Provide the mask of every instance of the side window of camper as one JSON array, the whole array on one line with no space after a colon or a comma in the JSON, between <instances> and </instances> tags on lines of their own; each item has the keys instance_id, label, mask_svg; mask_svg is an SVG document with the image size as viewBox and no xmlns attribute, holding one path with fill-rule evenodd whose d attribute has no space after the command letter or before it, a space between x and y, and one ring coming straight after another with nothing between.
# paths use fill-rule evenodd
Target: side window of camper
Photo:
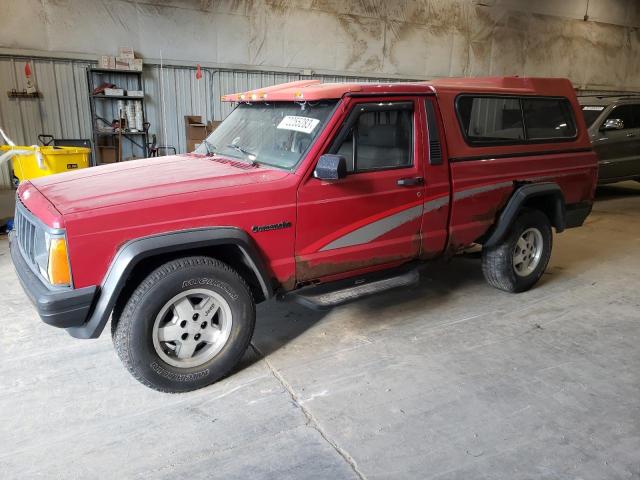
<instances>
[{"instance_id":1,"label":"side window of camper","mask_svg":"<svg viewBox=\"0 0 640 480\"><path fill-rule=\"evenodd\" d=\"M459 118L466 138L471 144L504 143L513 143L514 140L521 141L525 139L525 135L519 99L506 97L479 97L463 96L458 99L457 106Z\"/></svg>"},{"instance_id":2,"label":"side window of camper","mask_svg":"<svg viewBox=\"0 0 640 480\"><path fill-rule=\"evenodd\" d=\"M551 142L575 138L578 133L571 103L565 98L504 96L461 95L456 102L457 115L466 141L472 146L501 145Z\"/></svg>"},{"instance_id":3,"label":"side window of camper","mask_svg":"<svg viewBox=\"0 0 640 480\"><path fill-rule=\"evenodd\" d=\"M568 100L564 99L536 98L525 98L521 100L527 137L528 140L560 139L573 138L577 132L571 105Z\"/></svg>"}]
</instances>

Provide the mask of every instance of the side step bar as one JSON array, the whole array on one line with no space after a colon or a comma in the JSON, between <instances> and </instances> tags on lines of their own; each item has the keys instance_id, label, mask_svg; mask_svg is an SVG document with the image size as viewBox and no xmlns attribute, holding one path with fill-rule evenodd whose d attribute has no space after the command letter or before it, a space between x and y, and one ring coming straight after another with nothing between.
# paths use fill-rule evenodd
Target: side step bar
<instances>
[{"instance_id":1,"label":"side step bar","mask_svg":"<svg viewBox=\"0 0 640 480\"><path fill-rule=\"evenodd\" d=\"M290 300L312 309L322 310L326 309L391 289L413 285L418 283L420 278L419 271L415 268L392 276L384 276L378 275L370 277L356 277L351 279L308 287L286 294L281 299L286 301Z\"/></svg>"}]
</instances>

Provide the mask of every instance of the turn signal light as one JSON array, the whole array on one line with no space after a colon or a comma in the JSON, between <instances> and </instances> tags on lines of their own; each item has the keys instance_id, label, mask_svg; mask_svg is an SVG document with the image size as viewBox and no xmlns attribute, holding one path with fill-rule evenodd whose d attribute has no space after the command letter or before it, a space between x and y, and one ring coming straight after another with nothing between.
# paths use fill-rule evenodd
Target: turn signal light
<instances>
[{"instance_id":1,"label":"turn signal light","mask_svg":"<svg viewBox=\"0 0 640 480\"><path fill-rule=\"evenodd\" d=\"M70 269L68 259L66 242L64 238L52 238L50 242L48 268L47 273L48 271L49 282L53 285L61 286L66 285L70 285L71 281Z\"/></svg>"}]
</instances>

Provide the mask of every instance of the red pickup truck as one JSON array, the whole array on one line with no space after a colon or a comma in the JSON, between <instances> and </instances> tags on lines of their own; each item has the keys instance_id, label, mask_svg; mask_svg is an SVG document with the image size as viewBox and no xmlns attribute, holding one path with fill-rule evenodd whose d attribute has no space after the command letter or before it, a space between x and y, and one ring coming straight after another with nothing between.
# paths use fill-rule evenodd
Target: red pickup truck
<instances>
[{"instance_id":1,"label":"red pickup truck","mask_svg":"<svg viewBox=\"0 0 640 480\"><path fill-rule=\"evenodd\" d=\"M422 83L363 84L359 83L324 84L311 79L223 97L238 106L194 153L127 162L42 178L20 184L10 253L22 284L45 323L64 328L77 339L99 337L109 319L116 351L133 376L149 387L168 392L188 391L214 382L230 372L248 347L254 329L255 304L272 298L297 300L311 306L327 307L355 297L415 282L418 262L456 254L476 244L482 247L482 269L489 284L512 293L532 288L544 271L551 255L552 233L583 224L591 209L597 178L597 163L572 85L566 79L506 78L445 79Z\"/></svg>"}]
</instances>

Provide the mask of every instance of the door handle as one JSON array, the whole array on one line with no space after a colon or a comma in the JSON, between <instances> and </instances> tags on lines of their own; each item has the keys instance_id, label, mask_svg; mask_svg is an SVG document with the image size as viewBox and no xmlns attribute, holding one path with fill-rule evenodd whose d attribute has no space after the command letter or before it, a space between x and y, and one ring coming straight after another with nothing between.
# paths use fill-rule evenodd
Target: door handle
<instances>
[{"instance_id":1,"label":"door handle","mask_svg":"<svg viewBox=\"0 0 640 480\"><path fill-rule=\"evenodd\" d=\"M397 180L397 185L400 186L414 186L421 185L425 182L423 177L411 177L409 178L402 178Z\"/></svg>"}]
</instances>

